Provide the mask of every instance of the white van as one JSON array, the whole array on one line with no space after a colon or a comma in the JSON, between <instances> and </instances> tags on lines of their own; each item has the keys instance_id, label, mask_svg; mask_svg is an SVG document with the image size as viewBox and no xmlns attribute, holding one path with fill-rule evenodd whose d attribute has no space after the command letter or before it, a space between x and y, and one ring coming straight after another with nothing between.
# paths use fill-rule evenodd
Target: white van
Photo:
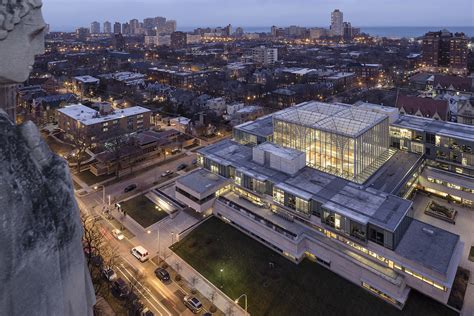
<instances>
[{"instance_id":1,"label":"white van","mask_svg":"<svg viewBox=\"0 0 474 316\"><path fill-rule=\"evenodd\" d=\"M149 254L147 250L143 247L142 246L138 246L131 249L131 251L132 255L142 262L144 262L149 259Z\"/></svg>"}]
</instances>

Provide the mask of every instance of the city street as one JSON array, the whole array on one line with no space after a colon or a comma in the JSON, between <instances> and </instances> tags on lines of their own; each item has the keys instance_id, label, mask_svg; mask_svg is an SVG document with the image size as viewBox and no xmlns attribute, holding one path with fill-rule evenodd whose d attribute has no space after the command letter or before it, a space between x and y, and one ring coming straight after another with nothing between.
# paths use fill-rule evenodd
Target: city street
<instances>
[{"instance_id":1,"label":"city street","mask_svg":"<svg viewBox=\"0 0 474 316\"><path fill-rule=\"evenodd\" d=\"M165 285L155 276L154 270L158 267L153 261L149 260L143 263L137 260L129 251L139 243L147 248L152 258L158 249L151 246L155 242L156 230L153 234L142 234L142 236L134 236L130 239L126 238L120 241L114 238L111 233L111 229L119 228L117 224L105 217L99 204L95 207L89 208L83 203L81 199L78 200L80 208L92 215L100 216L100 222L101 232L107 242L114 249L114 253L117 255L118 261L115 267L115 272L121 277L128 282L134 281L139 283L137 290L142 298L143 303L157 315L193 315L184 305L183 300L184 296L188 294L175 281ZM142 243L137 240L147 239L148 243ZM163 242L168 245L172 242L167 240ZM140 275L140 280L137 280L137 275ZM164 245L161 249L166 249ZM127 222L126 226L130 226Z\"/></svg>"},{"instance_id":2,"label":"city street","mask_svg":"<svg viewBox=\"0 0 474 316\"><path fill-rule=\"evenodd\" d=\"M146 282L140 284L138 290L143 298L143 302L157 315L182 315L193 314L183 305L183 298L187 293L174 282L166 285L157 279L154 273L157 265L149 259L145 264L137 260L129 251L140 243L147 248L152 257L158 252L158 244L156 239L159 222L150 228L152 233L148 234L140 227L142 234L129 239L118 241L111 234L111 230L119 227L106 217L102 211L103 207L103 185L86 196L77 196L77 200L81 209L89 214L101 217L100 223L102 228L101 232L109 244L115 249L119 261L116 267L116 273L126 281L134 280L137 270ZM161 174L167 170L175 171L175 176L183 172L176 173L176 167L183 162L191 166L197 154L188 152L183 157L160 166L140 173L132 177L128 177L123 181L105 186L106 204L110 195L111 205L115 202L149 191L155 181L161 180ZM161 249L166 249L171 243L171 233L164 230L162 239L163 243ZM181 219L187 215L182 213L175 220L180 222L186 227L195 223L196 219ZM136 184L138 188L127 194L122 190L130 184ZM182 229L179 224L175 229L178 233ZM170 177L168 181L174 181Z\"/></svg>"},{"instance_id":3,"label":"city street","mask_svg":"<svg viewBox=\"0 0 474 316\"><path fill-rule=\"evenodd\" d=\"M184 156L160 166L152 168L142 172L138 172L133 176L126 176L123 181L115 182L111 184L99 185L98 189L86 195L79 197L89 208L98 204L102 204L103 194L103 188L105 187L105 197L107 204L109 195L112 203L119 201L143 191L148 191L156 181L162 180L161 175L168 170L181 175L184 171L176 172L176 167L181 164L184 163L191 166L194 159L196 159L196 154L188 151ZM133 191L129 193L124 193L124 188L132 184L137 185L137 188ZM89 188L93 190L94 185ZM78 177L72 175L75 179Z\"/></svg>"}]
</instances>

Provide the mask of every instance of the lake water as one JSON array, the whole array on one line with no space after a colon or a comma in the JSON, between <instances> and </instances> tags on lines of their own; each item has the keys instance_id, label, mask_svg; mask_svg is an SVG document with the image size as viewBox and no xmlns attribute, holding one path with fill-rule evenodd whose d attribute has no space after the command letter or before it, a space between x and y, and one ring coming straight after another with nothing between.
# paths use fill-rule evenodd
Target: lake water
<instances>
[{"instance_id":1,"label":"lake water","mask_svg":"<svg viewBox=\"0 0 474 316\"><path fill-rule=\"evenodd\" d=\"M407 38L417 37L421 36L430 31L436 31L441 30L445 28L453 33L458 32L463 32L470 37L474 37L474 26L459 27L439 26L429 26L425 27L361 27L361 31L369 34L374 36L387 37L409 37ZM261 32L265 32L269 33L272 27L243 27L244 31L248 33ZM178 30L188 32L193 30L197 27L186 27L178 27Z\"/></svg>"}]
</instances>

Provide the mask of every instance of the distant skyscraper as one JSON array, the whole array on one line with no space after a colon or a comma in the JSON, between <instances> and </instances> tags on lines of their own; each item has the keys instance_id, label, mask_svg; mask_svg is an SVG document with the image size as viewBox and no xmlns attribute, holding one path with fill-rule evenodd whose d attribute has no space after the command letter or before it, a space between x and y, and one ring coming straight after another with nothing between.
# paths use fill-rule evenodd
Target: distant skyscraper
<instances>
[{"instance_id":1,"label":"distant skyscraper","mask_svg":"<svg viewBox=\"0 0 474 316\"><path fill-rule=\"evenodd\" d=\"M156 27L155 18L145 18L143 22L143 27L146 31L150 31L154 29Z\"/></svg>"},{"instance_id":2,"label":"distant skyscraper","mask_svg":"<svg viewBox=\"0 0 474 316\"><path fill-rule=\"evenodd\" d=\"M334 36L343 36L343 14L340 10L336 9L331 14L331 24L330 28Z\"/></svg>"},{"instance_id":3,"label":"distant skyscraper","mask_svg":"<svg viewBox=\"0 0 474 316\"><path fill-rule=\"evenodd\" d=\"M125 39L124 39L122 34L118 33L120 34L115 34L112 41L112 45L113 45L115 50L119 51L123 51L125 48Z\"/></svg>"},{"instance_id":4,"label":"distant skyscraper","mask_svg":"<svg viewBox=\"0 0 474 316\"><path fill-rule=\"evenodd\" d=\"M92 34L99 34L100 32L100 23L96 21L95 21L91 23L90 32Z\"/></svg>"},{"instance_id":5,"label":"distant skyscraper","mask_svg":"<svg viewBox=\"0 0 474 316\"><path fill-rule=\"evenodd\" d=\"M171 47L177 49L186 47L187 41L187 37L186 33L182 32L173 32L171 35Z\"/></svg>"},{"instance_id":6,"label":"distant skyscraper","mask_svg":"<svg viewBox=\"0 0 474 316\"><path fill-rule=\"evenodd\" d=\"M425 34L422 44L423 56L423 61L427 67L442 68L448 68L453 71L458 72L463 72L467 71L468 40L464 33L451 33L447 30L443 30L436 32L429 32Z\"/></svg>"},{"instance_id":7,"label":"distant skyscraper","mask_svg":"<svg viewBox=\"0 0 474 316\"><path fill-rule=\"evenodd\" d=\"M343 22L343 36L345 40L351 40L353 37L352 31L352 27L350 22Z\"/></svg>"},{"instance_id":8,"label":"distant skyscraper","mask_svg":"<svg viewBox=\"0 0 474 316\"><path fill-rule=\"evenodd\" d=\"M111 22L107 21L105 22L104 23L103 28L103 32L107 34L111 34L112 32L112 27Z\"/></svg>"},{"instance_id":9,"label":"distant skyscraper","mask_svg":"<svg viewBox=\"0 0 474 316\"><path fill-rule=\"evenodd\" d=\"M131 33L130 24L127 22L122 24L122 34L126 35L130 35Z\"/></svg>"},{"instance_id":10,"label":"distant skyscraper","mask_svg":"<svg viewBox=\"0 0 474 316\"><path fill-rule=\"evenodd\" d=\"M231 36L232 34L232 28L231 24L228 24L224 29L223 35L227 36Z\"/></svg>"},{"instance_id":11,"label":"distant skyscraper","mask_svg":"<svg viewBox=\"0 0 474 316\"><path fill-rule=\"evenodd\" d=\"M162 29L162 33L166 34L170 34L174 32L176 32L177 26L177 24L175 20L169 20L167 21L166 21Z\"/></svg>"},{"instance_id":12,"label":"distant skyscraper","mask_svg":"<svg viewBox=\"0 0 474 316\"><path fill-rule=\"evenodd\" d=\"M90 34L90 30L89 28L81 27L76 30L76 37L77 39L82 41L86 40L86 39Z\"/></svg>"},{"instance_id":13,"label":"distant skyscraper","mask_svg":"<svg viewBox=\"0 0 474 316\"><path fill-rule=\"evenodd\" d=\"M271 33L272 37L276 37L277 35L277 29L279 29L275 26L272 26L271 29Z\"/></svg>"},{"instance_id":14,"label":"distant skyscraper","mask_svg":"<svg viewBox=\"0 0 474 316\"><path fill-rule=\"evenodd\" d=\"M134 35L139 33L140 26L140 22L136 19L132 19L131 21L130 19L130 33Z\"/></svg>"},{"instance_id":15,"label":"distant skyscraper","mask_svg":"<svg viewBox=\"0 0 474 316\"><path fill-rule=\"evenodd\" d=\"M258 64L265 65L273 64L274 63L278 61L278 52L277 48L268 48L264 46L260 46L252 49L252 57L254 62Z\"/></svg>"},{"instance_id":16,"label":"distant skyscraper","mask_svg":"<svg viewBox=\"0 0 474 316\"><path fill-rule=\"evenodd\" d=\"M244 33L244 31L242 27L237 27L234 35L237 37L239 37L243 35Z\"/></svg>"},{"instance_id":17,"label":"distant skyscraper","mask_svg":"<svg viewBox=\"0 0 474 316\"><path fill-rule=\"evenodd\" d=\"M114 34L117 34L122 33L122 26L120 22L115 22L114 25Z\"/></svg>"},{"instance_id":18,"label":"distant skyscraper","mask_svg":"<svg viewBox=\"0 0 474 316\"><path fill-rule=\"evenodd\" d=\"M162 17L155 17L154 20L155 20L154 24L155 22L155 27L158 28L162 27L164 26L166 22L166 18Z\"/></svg>"}]
</instances>

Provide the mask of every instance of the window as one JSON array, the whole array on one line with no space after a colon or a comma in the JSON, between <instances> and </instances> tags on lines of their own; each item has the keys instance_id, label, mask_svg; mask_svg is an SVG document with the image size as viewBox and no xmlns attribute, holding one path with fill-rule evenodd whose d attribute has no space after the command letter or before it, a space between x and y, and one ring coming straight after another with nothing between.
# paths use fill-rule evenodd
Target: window
<instances>
[{"instance_id":1,"label":"window","mask_svg":"<svg viewBox=\"0 0 474 316\"><path fill-rule=\"evenodd\" d=\"M283 190L276 188L274 188L273 193L273 200L278 203L282 205L284 205L284 198L285 194Z\"/></svg>"},{"instance_id":2,"label":"window","mask_svg":"<svg viewBox=\"0 0 474 316\"><path fill-rule=\"evenodd\" d=\"M378 244L383 246L384 244L384 233L373 228L370 228L370 234L369 239L374 242Z\"/></svg>"}]
</instances>

